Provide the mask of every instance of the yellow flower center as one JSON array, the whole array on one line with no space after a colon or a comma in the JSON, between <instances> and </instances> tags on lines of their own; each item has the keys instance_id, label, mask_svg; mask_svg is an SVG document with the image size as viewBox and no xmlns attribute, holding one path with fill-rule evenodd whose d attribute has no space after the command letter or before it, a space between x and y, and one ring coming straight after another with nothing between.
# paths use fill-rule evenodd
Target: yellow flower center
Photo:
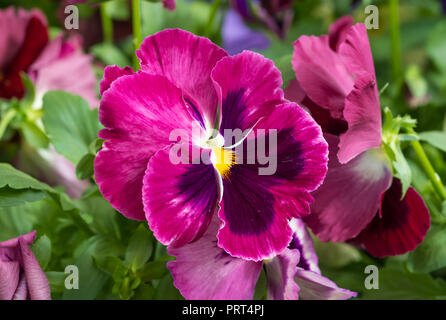
<instances>
[{"instance_id":1,"label":"yellow flower center","mask_svg":"<svg viewBox=\"0 0 446 320\"><path fill-rule=\"evenodd\" d=\"M212 148L212 149L215 156L215 161L214 165L215 167L219 172L222 177L227 178L229 177L230 167L236 163L235 158L235 154L236 153L231 150L227 150L219 147Z\"/></svg>"}]
</instances>

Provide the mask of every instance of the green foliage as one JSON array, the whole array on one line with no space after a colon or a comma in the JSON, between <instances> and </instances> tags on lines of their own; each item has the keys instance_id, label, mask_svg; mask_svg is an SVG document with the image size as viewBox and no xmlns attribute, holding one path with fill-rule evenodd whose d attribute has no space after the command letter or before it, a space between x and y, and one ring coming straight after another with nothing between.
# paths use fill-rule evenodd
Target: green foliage
<instances>
[{"instance_id":1,"label":"green foliage","mask_svg":"<svg viewBox=\"0 0 446 320\"><path fill-rule=\"evenodd\" d=\"M409 263L414 271L424 273L430 272L446 267L446 228L443 226L432 226L425 238L422 244L417 247L414 252L412 252L409 259Z\"/></svg>"},{"instance_id":2,"label":"green foliage","mask_svg":"<svg viewBox=\"0 0 446 320\"><path fill-rule=\"evenodd\" d=\"M97 109L91 110L87 102L79 96L60 91L52 91L45 94L43 98L43 115L42 120L51 143L53 144L57 151L73 163L77 164L85 154L89 152L89 146L97 137L98 132L101 128L98 118L98 113Z\"/></svg>"}]
</instances>

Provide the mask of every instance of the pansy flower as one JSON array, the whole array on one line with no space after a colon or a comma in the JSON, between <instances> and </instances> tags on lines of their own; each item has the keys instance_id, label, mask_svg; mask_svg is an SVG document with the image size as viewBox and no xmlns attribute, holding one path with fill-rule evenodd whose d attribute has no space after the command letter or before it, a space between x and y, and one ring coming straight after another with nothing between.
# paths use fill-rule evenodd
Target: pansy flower
<instances>
[{"instance_id":1,"label":"pansy flower","mask_svg":"<svg viewBox=\"0 0 446 320\"><path fill-rule=\"evenodd\" d=\"M217 245L216 235L219 228L218 221L213 221L204 236L197 241L179 248L168 248L169 254L175 256L177 260L168 262L167 267L171 270L175 285L186 299L199 300L214 300L218 299L227 300L245 300L252 299L258 279L263 267L266 275L268 292L267 298L277 300L315 299L322 300L335 300L348 299L357 295L355 293L338 287L335 283L321 275L316 254L313 245L312 240L301 219L292 219L289 224L293 231L292 241L285 249L272 259L265 261L250 261L233 257L228 254Z\"/></svg>"},{"instance_id":2,"label":"pansy flower","mask_svg":"<svg viewBox=\"0 0 446 320\"><path fill-rule=\"evenodd\" d=\"M46 276L30 247L33 243L36 236L36 231L33 231L15 238L0 242L0 300L51 300L49 283Z\"/></svg>"},{"instance_id":3,"label":"pansy flower","mask_svg":"<svg viewBox=\"0 0 446 320\"><path fill-rule=\"evenodd\" d=\"M137 52L142 70L135 73L129 68L107 67L101 85L102 98L99 113L100 121L105 127L98 135L105 141L95 160L95 178L104 197L120 212L128 218L147 221L157 239L163 244L178 247L199 239L206 231L213 216L217 215L223 223L217 235L219 246L233 256L256 260L271 258L287 247L292 238L292 231L288 225L288 219L307 215L312 198L310 193L320 185L326 172L327 158L327 145L323 138L320 128L308 114L297 105L283 99L281 75L271 61L258 54L246 51L230 57L225 51L206 39L178 29L168 29L146 38ZM267 141L276 134L277 150L270 150L277 161L276 170L267 176L259 173L264 166L257 159L251 164L238 161L247 154L237 154L236 145L243 145L242 153L260 140ZM188 163L174 163L170 157L172 149L180 144L190 150ZM189 134L189 142L172 141L171 133L180 129ZM238 140L226 135L224 130L236 130L249 133ZM193 157L198 153L207 155L213 161L207 163ZM202 132L198 140L191 134L195 130ZM218 133L213 132L212 128L218 128Z\"/></svg>"},{"instance_id":4,"label":"pansy flower","mask_svg":"<svg viewBox=\"0 0 446 320\"><path fill-rule=\"evenodd\" d=\"M264 25L278 36L283 39L286 35L292 23L294 13L292 9L292 4L295 0L261 0L257 1L241 0L231 0L231 5L240 15L246 21Z\"/></svg>"},{"instance_id":5,"label":"pansy flower","mask_svg":"<svg viewBox=\"0 0 446 320\"><path fill-rule=\"evenodd\" d=\"M344 241L355 238L373 255L379 257L402 254L415 248L423 239L430 225L430 215L422 199L414 189L410 187L402 200L402 187L400 181L392 176L391 163L382 147L381 118L379 99L372 56L365 26L361 24L353 25L352 17L343 17L332 25L328 36L302 36L294 44L293 67L296 73L296 78L287 89L287 98L299 102L310 110L312 115L321 126L329 146L329 169L323 185L313 194L315 201L311 207L312 213L306 220L312 231L324 241Z\"/></svg>"},{"instance_id":6,"label":"pansy flower","mask_svg":"<svg viewBox=\"0 0 446 320\"><path fill-rule=\"evenodd\" d=\"M25 89L20 76L20 72L26 72L34 83L37 97L42 97L48 90L62 90L83 96L93 107L97 105L97 101L95 88L96 82L91 66L92 57L82 53L79 38L63 39L61 35L50 41L45 16L38 10L27 11L22 9L15 10L13 6L0 11L0 28L2 32L0 36L0 98L9 99L13 97L22 98Z\"/></svg>"}]
</instances>

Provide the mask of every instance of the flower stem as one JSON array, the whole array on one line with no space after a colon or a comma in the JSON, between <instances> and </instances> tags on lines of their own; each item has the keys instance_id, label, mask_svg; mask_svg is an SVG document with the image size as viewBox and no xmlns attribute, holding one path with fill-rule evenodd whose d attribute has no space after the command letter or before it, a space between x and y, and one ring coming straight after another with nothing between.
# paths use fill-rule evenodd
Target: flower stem
<instances>
[{"instance_id":1,"label":"flower stem","mask_svg":"<svg viewBox=\"0 0 446 320\"><path fill-rule=\"evenodd\" d=\"M434 188L442 201L446 201L446 190L439 176L435 171L424 150L420 142L416 140L409 141L416 154L421 165L427 176L430 180L434 187ZM417 134L411 129L407 131L410 134Z\"/></svg>"},{"instance_id":2,"label":"flower stem","mask_svg":"<svg viewBox=\"0 0 446 320\"><path fill-rule=\"evenodd\" d=\"M392 73L393 79L396 84L399 84L402 78L402 66L400 38L399 19L399 5L398 0L389 0L390 20L390 36L391 40L392 62Z\"/></svg>"},{"instance_id":3,"label":"flower stem","mask_svg":"<svg viewBox=\"0 0 446 320\"><path fill-rule=\"evenodd\" d=\"M11 110L7 111L3 118L1 119L0 124L0 141L5 132L11 120L13 119L17 112L15 109L9 109Z\"/></svg>"},{"instance_id":4,"label":"flower stem","mask_svg":"<svg viewBox=\"0 0 446 320\"><path fill-rule=\"evenodd\" d=\"M141 26L140 0L132 0L132 16L133 38L133 43L134 49L135 51L140 48L139 47L142 41ZM140 65L138 59L135 54L133 62L135 71L139 69Z\"/></svg>"},{"instance_id":5,"label":"flower stem","mask_svg":"<svg viewBox=\"0 0 446 320\"><path fill-rule=\"evenodd\" d=\"M214 0L214 1L212 5L211 10L206 26L205 36L208 37L210 36L212 32L212 28L218 9L221 5L221 0Z\"/></svg>"},{"instance_id":6,"label":"flower stem","mask_svg":"<svg viewBox=\"0 0 446 320\"><path fill-rule=\"evenodd\" d=\"M101 19L102 25L103 39L106 43L113 43L113 22L107 12L107 2L105 2L100 4L100 9Z\"/></svg>"}]
</instances>

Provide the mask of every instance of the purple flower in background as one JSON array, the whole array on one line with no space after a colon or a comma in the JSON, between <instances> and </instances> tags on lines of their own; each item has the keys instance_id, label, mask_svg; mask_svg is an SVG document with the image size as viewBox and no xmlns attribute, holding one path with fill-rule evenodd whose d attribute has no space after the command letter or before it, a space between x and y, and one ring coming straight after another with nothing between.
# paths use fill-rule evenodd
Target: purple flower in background
<instances>
[{"instance_id":1,"label":"purple flower in background","mask_svg":"<svg viewBox=\"0 0 446 320\"><path fill-rule=\"evenodd\" d=\"M286 35L291 25L293 17L292 3L296 0L252 0L254 1L246 0L231 0L232 7L239 13L241 17L248 22L261 24L265 26L275 33L278 36L283 39Z\"/></svg>"},{"instance_id":2,"label":"purple flower in background","mask_svg":"<svg viewBox=\"0 0 446 320\"><path fill-rule=\"evenodd\" d=\"M302 108L283 99L281 74L271 61L258 54L246 51L235 56L230 56L209 40L178 29L169 29L146 38L137 53L143 70L134 74L130 68L107 67L101 85L102 98L99 113L100 121L105 127L98 135L105 141L95 160L95 178L104 197L120 212L128 218L147 221L155 236L161 243L178 247L199 239L204 234L215 214L224 223L218 234L218 245L231 255L256 260L271 258L287 247L292 238L292 232L288 224L289 219L306 215L313 199L309 193L320 185L326 173L327 145L322 136L320 128ZM270 175L259 175L259 161L252 164L237 161L244 155L237 154L232 147L234 140L224 140L225 129L245 131L255 128L246 139L234 142L255 145L273 131L277 133L276 172ZM170 133L180 128L191 135L194 129L203 133L204 141L197 141L190 135L187 149L215 156L215 162L207 164L194 157L194 152L189 153L188 164L174 164L170 159L170 150L175 144L170 138ZM219 131L215 138L212 133L216 121ZM222 156L233 160L228 164L221 160Z\"/></svg>"},{"instance_id":3,"label":"purple flower in background","mask_svg":"<svg viewBox=\"0 0 446 320\"><path fill-rule=\"evenodd\" d=\"M177 260L168 262L167 266L171 270L175 285L186 299L195 300L199 299L210 300L220 299L241 300L252 299L257 281L263 266L265 267L268 289L268 299L283 300L310 299L328 299L333 300L348 299L357 295L356 293L340 288L333 282L322 276L318 266L318 261L311 238L301 219L291 219L290 225L293 232L291 244L275 257L267 261L255 262L233 257L229 255L217 245L216 235L219 228L218 221L213 221L208 230L201 239L180 248L168 248L169 254L175 256Z\"/></svg>"},{"instance_id":4,"label":"purple flower in background","mask_svg":"<svg viewBox=\"0 0 446 320\"><path fill-rule=\"evenodd\" d=\"M240 15L234 9L229 9L224 18L222 29L222 34L223 46L227 51L231 55L239 53L245 50L266 49L269 45L269 39L260 31L251 29L246 25Z\"/></svg>"},{"instance_id":5,"label":"purple flower in background","mask_svg":"<svg viewBox=\"0 0 446 320\"><path fill-rule=\"evenodd\" d=\"M36 232L34 231L6 241L0 242L0 300L51 300L50 289L48 281L36 258L29 247L33 242L35 238Z\"/></svg>"}]
</instances>

